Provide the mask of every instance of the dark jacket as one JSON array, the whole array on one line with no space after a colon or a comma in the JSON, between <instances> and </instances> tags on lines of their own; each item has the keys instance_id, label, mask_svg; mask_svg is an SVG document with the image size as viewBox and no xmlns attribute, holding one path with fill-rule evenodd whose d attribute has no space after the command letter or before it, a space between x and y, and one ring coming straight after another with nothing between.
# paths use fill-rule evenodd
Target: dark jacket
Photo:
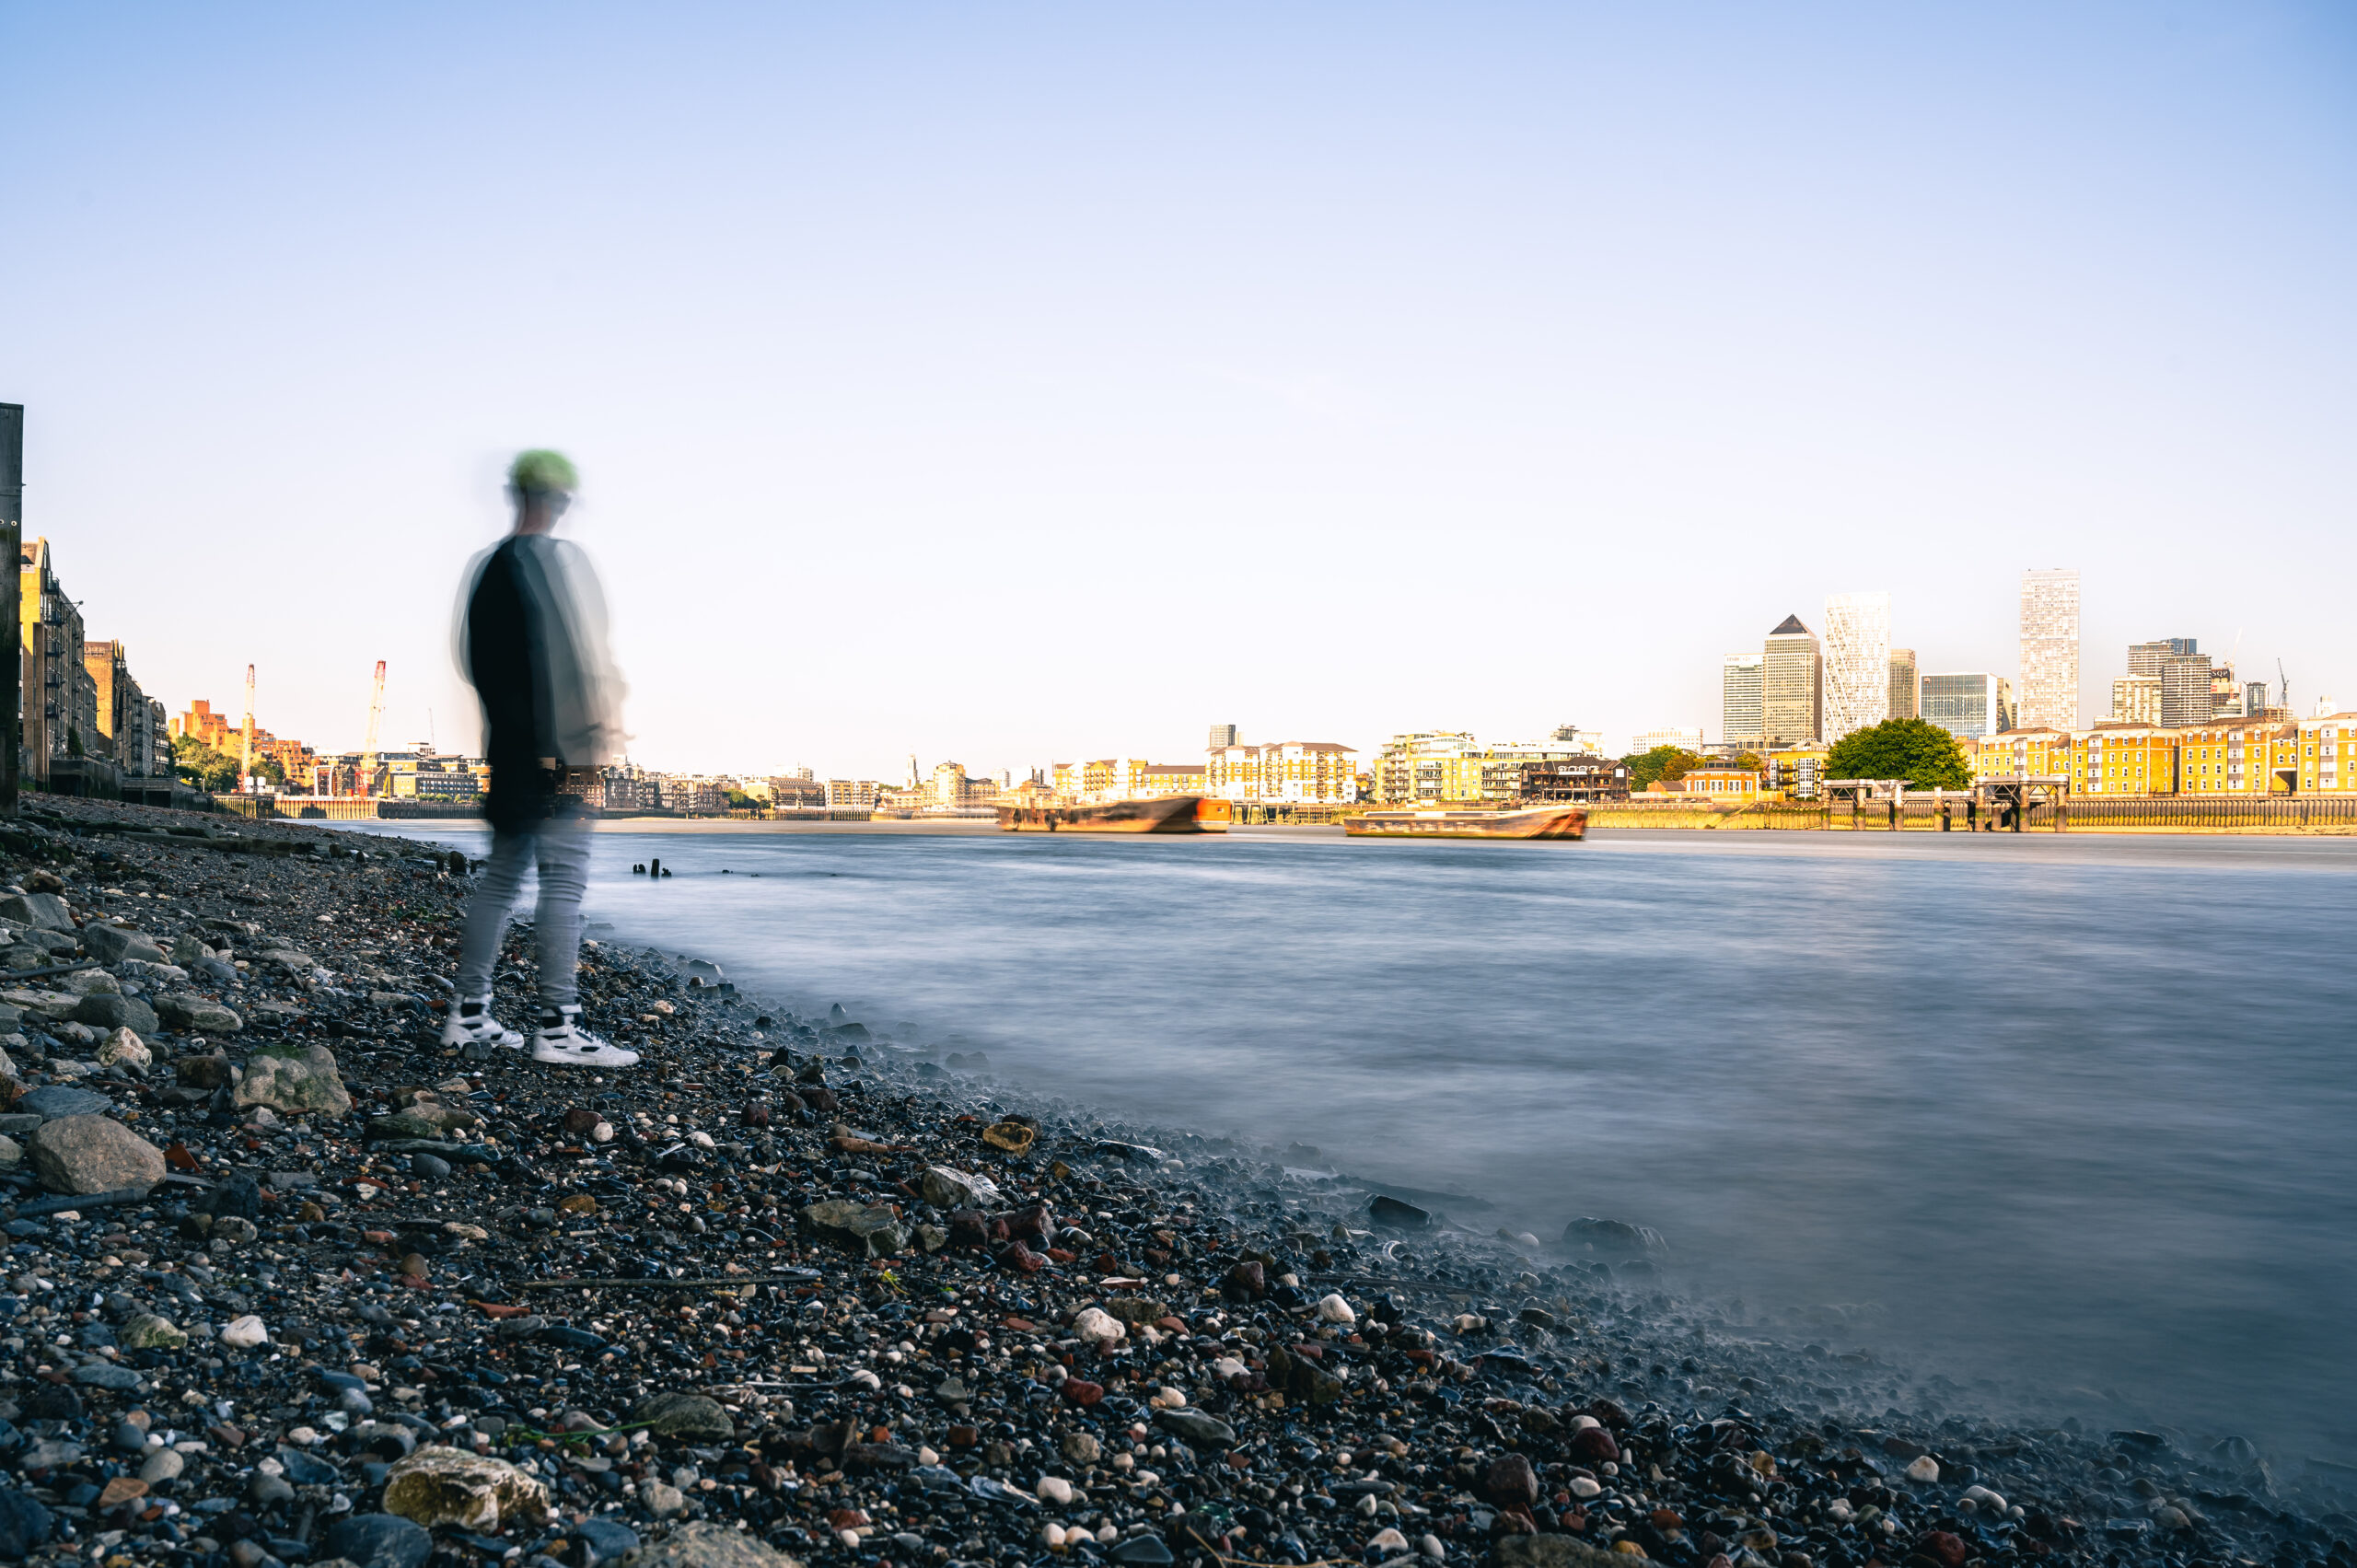
<instances>
[{"instance_id":1,"label":"dark jacket","mask_svg":"<svg viewBox=\"0 0 2357 1568\"><path fill-rule=\"evenodd\" d=\"M486 727L485 754L492 774L485 813L496 830L527 830L559 809L558 785L564 769L597 769L612 760L621 741L618 721L621 683L607 654L603 598L586 557L575 548L541 536L512 536L481 559L463 609L460 639L461 659L482 703Z\"/></svg>"}]
</instances>

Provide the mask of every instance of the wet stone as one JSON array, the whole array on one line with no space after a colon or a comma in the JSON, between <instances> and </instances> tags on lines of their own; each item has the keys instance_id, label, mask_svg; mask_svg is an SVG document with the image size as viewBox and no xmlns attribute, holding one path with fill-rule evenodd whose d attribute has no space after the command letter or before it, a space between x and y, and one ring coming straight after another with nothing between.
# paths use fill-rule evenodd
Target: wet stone
<instances>
[{"instance_id":1,"label":"wet stone","mask_svg":"<svg viewBox=\"0 0 2357 1568\"><path fill-rule=\"evenodd\" d=\"M1709 1303L1661 1303L1675 1260L1636 1219L1575 1225L1546 1246L1359 1187L1306 1146L1280 1152L1057 1104L905 1027L872 1021L854 1066L812 1016L686 981L701 970L605 932L583 950L582 995L592 1026L645 1054L639 1068L597 1076L536 1067L512 1051L438 1051L431 1000L446 1000L470 872L414 843L41 796L0 838L0 882L66 896L93 927L134 919L184 973L96 972L0 997L18 1074L52 1076L0 1132L29 1144L45 1103L105 1086L80 1111L171 1154L178 1182L143 1203L15 1216L5 1283L25 1353L0 1398L0 1547L41 1507L49 1534L25 1550L110 1567L600 1568L631 1556L910 1568L1172 1562L1577 1568L1596 1553L1706 1568L1948 1567L1942 1535L1965 1543L1965 1562L2327 1562L2334 1535L2248 1444L2143 1444L2124 1410L2088 1431L2009 1428L1833 1340L1838 1327L1723 1329ZM349 1109L286 1109L217 1091L236 1080L223 1041L245 1063L332 1058ZM158 1017L221 1021L147 1040L102 1077L86 1071L112 1038L71 1018L88 998L160 995ZM514 933L494 969L494 1010L528 1020L535 980L528 931ZM134 828L85 840L45 823Z\"/></svg>"}]
</instances>

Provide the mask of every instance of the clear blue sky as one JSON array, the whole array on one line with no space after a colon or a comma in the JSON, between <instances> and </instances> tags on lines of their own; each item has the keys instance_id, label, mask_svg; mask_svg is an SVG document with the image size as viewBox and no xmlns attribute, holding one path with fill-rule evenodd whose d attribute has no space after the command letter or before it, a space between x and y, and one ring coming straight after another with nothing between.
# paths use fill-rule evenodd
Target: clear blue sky
<instances>
[{"instance_id":1,"label":"clear blue sky","mask_svg":"<svg viewBox=\"0 0 2357 1568\"><path fill-rule=\"evenodd\" d=\"M1835 590L1889 589L1896 637L1933 669L2014 668L2014 584L2027 564L2084 570L2088 717L2133 638L2195 635L2356 706L2357 12L2344 6L2117 4L2113 6L0 6L10 102L6 237L0 243L0 399L29 405L28 531L46 533L95 635L121 636L156 695L234 705L246 663L261 667L262 723L327 748L357 745L373 660L392 662L390 740L472 736L447 633L459 565L500 529L499 468L523 444L568 449L587 485L573 523L609 576L640 757L654 765L891 775L909 751L993 771L1092 754L1193 755L1208 724L1371 747L1393 730L1457 726L1507 739L1572 719L1608 732L1717 722L1717 661Z\"/></svg>"}]
</instances>

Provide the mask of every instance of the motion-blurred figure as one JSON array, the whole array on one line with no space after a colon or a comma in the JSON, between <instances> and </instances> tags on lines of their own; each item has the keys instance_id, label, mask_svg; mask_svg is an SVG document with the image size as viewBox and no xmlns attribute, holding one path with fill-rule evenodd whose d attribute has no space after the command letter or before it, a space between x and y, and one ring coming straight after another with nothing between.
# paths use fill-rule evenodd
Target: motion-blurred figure
<instances>
[{"instance_id":1,"label":"motion-blurred figure","mask_svg":"<svg viewBox=\"0 0 2357 1568\"><path fill-rule=\"evenodd\" d=\"M573 465L558 452L533 449L517 457L508 476L517 517L510 536L472 563L459 627L459 655L484 710L491 781L485 811L494 833L489 862L470 904L452 1014L441 1038L445 1044L487 1043L521 1050L524 1037L502 1025L492 1011L493 971L510 911L528 865L538 871L539 1026L531 1044L536 1062L623 1068L638 1062L638 1053L610 1044L581 1028L575 974L590 837L576 799L559 789L568 770L599 770L619 752L621 683L608 652L604 600L594 572L579 547L549 537L578 483Z\"/></svg>"}]
</instances>

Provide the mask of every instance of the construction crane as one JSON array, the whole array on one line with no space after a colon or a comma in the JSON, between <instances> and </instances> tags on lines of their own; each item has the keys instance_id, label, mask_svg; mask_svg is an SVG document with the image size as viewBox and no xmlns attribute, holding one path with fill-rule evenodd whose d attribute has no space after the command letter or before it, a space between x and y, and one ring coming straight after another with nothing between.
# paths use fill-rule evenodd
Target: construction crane
<instances>
[{"instance_id":1,"label":"construction crane","mask_svg":"<svg viewBox=\"0 0 2357 1568\"><path fill-rule=\"evenodd\" d=\"M252 746L254 726L255 667L250 663L246 673L244 694L244 714L241 744L240 775L249 790L252 790Z\"/></svg>"},{"instance_id":2,"label":"construction crane","mask_svg":"<svg viewBox=\"0 0 2357 1568\"><path fill-rule=\"evenodd\" d=\"M358 794L365 796L375 795L378 738L384 704L386 661L379 659L375 666L371 701L363 749Z\"/></svg>"}]
</instances>

